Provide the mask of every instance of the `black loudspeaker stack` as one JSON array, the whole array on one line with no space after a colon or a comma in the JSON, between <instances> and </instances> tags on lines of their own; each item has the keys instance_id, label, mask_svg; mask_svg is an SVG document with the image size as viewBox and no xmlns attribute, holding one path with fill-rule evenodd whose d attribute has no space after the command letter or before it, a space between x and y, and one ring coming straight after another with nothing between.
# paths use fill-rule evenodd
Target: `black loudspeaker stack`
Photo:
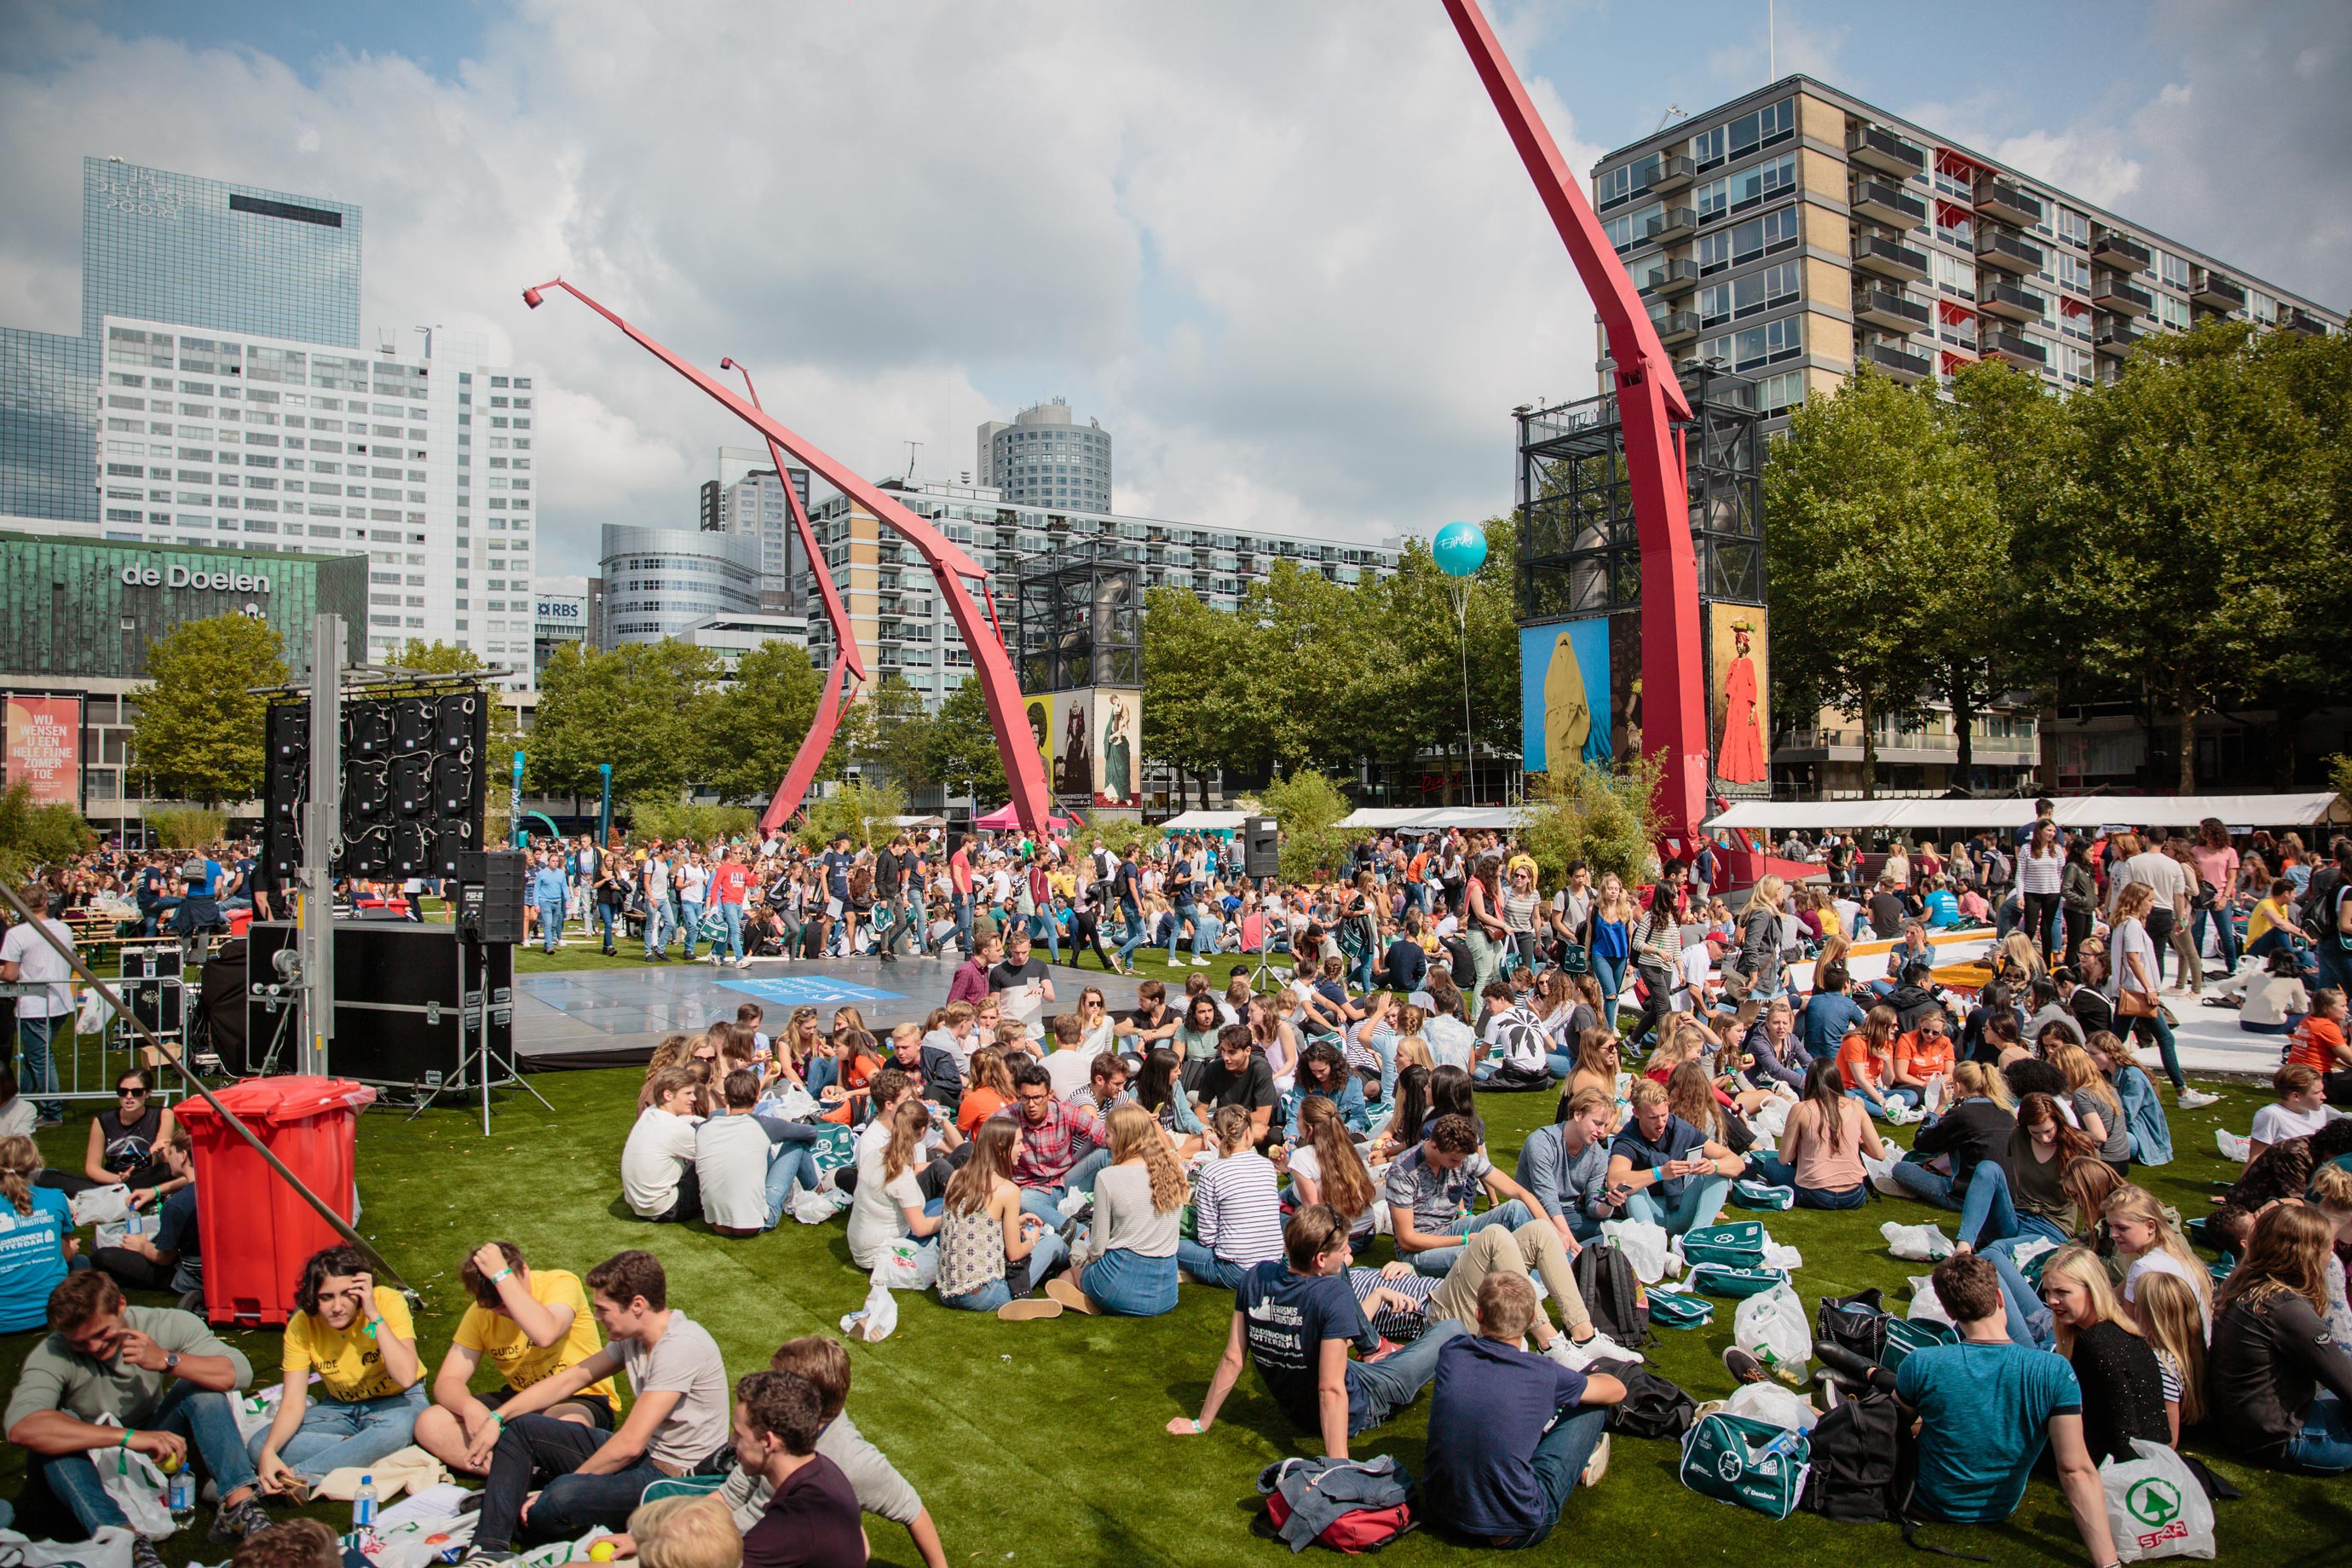
<instances>
[{"instance_id":1,"label":"black loudspeaker stack","mask_svg":"<svg viewBox=\"0 0 2352 1568\"><path fill-rule=\"evenodd\" d=\"M529 871L526 856L519 851L473 851L458 856L455 876L457 881L456 922L461 937L487 944L521 944L525 940L525 908Z\"/></svg>"},{"instance_id":2,"label":"black loudspeaker stack","mask_svg":"<svg viewBox=\"0 0 2352 1568\"><path fill-rule=\"evenodd\" d=\"M159 1037L176 1041L185 1033L188 1008L184 979L184 953L177 942L152 944L128 944L121 951L119 990L131 1017ZM125 1039L132 1037L127 1021L122 1028Z\"/></svg>"},{"instance_id":3,"label":"black loudspeaker stack","mask_svg":"<svg viewBox=\"0 0 2352 1568\"><path fill-rule=\"evenodd\" d=\"M487 784L488 692L477 685L405 695L348 700L341 704L342 850L331 865L337 878L456 878L458 858L480 848ZM262 868L271 886L290 885L302 862L302 819L310 784L309 703L294 700L272 705L268 713Z\"/></svg>"},{"instance_id":4,"label":"black loudspeaker stack","mask_svg":"<svg viewBox=\"0 0 2352 1568\"><path fill-rule=\"evenodd\" d=\"M1268 816L1245 816L1243 825L1244 874L1252 879L1279 875L1279 830L1276 819Z\"/></svg>"}]
</instances>

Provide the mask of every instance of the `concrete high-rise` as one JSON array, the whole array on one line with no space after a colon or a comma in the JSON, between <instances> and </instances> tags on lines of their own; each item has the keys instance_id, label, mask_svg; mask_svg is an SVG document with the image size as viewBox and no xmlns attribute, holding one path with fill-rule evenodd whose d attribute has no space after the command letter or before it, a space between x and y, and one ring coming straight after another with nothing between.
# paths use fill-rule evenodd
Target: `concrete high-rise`
<instances>
[{"instance_id":1,"label":"concrete high-rise","mask_svg":"<svg viewBox=\"0 0 2352 1568\"><path fill-rule=\"evenodd\" d=\"M698 521L702 531L738 534L759 541L762 608L772 612L796 612L803 608L799 588L807 565L805 550L792 520L782 480L767 453L759 453L760 466L747 468L741 459L751 455L739 448L720 448L719 478L705 481L699 489ZM804 511L810 501L810 473L805 468L787 466L786 473Z\"/></svg>"},{"instance_id":2,"label":"concrete high-rise","mask_svg":"<svg viewBox=\"0 0 2352 1568\"><path fill-rule=\"evenodd\" d=\"M978 427L976 483L999 490L1006 500L1020 504L1098 513L1110 511L1113 493L1114 458L1112 436L1096 419L1078 426L1065 399L1055 398L1020 411L1012 422L989 421Z\"/></svg>"}]
</instances>

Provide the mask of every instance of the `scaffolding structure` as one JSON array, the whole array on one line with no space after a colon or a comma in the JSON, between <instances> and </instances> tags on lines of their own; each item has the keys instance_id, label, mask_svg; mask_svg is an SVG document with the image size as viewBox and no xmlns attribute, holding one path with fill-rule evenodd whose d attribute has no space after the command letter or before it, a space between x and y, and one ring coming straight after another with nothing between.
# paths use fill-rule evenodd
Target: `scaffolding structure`
<instances>
[{"instance_id":1,"label":"scaffolding structure","mask_svg":"<svg viewBox=\"0 0 2352 1568\"><path fill-rule=\"evenodd\" d=\"M1023 692L1031 695L1090 688L1141 688L1143 672L1141 638L1143 570L1116 541L1072 540L1056 547L1023 555L1009 567L1014 598L1013 650Z\"/></svg>"}]
</instances>

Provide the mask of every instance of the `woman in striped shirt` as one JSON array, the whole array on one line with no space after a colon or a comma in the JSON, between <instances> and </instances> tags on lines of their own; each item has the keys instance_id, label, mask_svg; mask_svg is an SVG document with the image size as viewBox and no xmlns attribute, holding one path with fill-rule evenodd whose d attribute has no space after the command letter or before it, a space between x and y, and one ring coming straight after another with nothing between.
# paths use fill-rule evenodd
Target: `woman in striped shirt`
<instances>
[{"instance_id":1,"label":"woman in striped shirt","mask_svg":"<svg viewBox=\"0 0 2352 1568\"><path fill-rule=\"evenodd\" d=\"M1255 1264L1284 1256L1283 1224L1276 1166L1253 1149L1250 1114L1240 1106L1221 1107L1211 1120L1212 1135L1221 1156L1200 1171L1192 1187L1197 1237L1178 1239L1178 1263L1183 1272L1198 1281L1232 1289Z\"/></svg>"}]
</instances>

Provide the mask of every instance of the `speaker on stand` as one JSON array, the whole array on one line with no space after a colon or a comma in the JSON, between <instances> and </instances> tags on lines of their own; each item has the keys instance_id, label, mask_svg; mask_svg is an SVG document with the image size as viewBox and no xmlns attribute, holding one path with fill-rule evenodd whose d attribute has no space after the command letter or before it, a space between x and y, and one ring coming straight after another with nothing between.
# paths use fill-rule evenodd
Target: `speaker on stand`
<instances>
[{"instance_id":1,"label":"speaker on stand","mask_svg":"<svg viewBox=\"0 0 2352 1568\"><path fill-rule=\"evenodd\" d=\"M1275 877L1279 875L1279 826L1276 819L1269 816L1245 816L1242 824L1244 875L1253 879Z\"/></svg>"}]
</instances>

